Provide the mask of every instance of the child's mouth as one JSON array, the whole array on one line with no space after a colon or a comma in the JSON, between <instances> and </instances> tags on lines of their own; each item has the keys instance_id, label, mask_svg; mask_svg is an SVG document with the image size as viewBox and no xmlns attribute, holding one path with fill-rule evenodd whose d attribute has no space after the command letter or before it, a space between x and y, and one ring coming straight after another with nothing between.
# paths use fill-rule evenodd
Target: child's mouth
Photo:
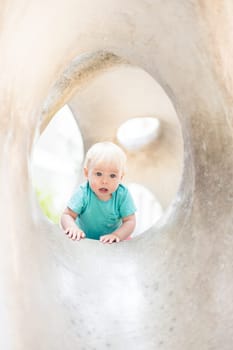
<instances>
[{"instance_id":1,"label":"child's mouth","mask_svg":"<svg viewBox=\"0 0 233 350\"><path fill-rule=\"evenodd\" d=\"M108 189L106 188L101 188L98 190L102 193L107 193L108 191Z\"/></svg>"}]
</instances>

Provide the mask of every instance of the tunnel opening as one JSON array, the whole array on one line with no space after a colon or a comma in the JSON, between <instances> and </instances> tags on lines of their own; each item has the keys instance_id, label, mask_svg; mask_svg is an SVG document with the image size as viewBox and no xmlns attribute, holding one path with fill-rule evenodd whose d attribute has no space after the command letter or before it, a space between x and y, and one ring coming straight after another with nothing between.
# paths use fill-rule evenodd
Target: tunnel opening
<instances>
[{"instance_id":1,"label":"tunnel opening","mask_svg":"<svg viewBox=\"0 0 233 350\"><path fill-rule=\"evenodd\" d=\"M76 147L77 155L81 149L81 153L75 161L73 180L68 181L71 187L66 191L65 199L60 207L63 210L74 187L83 180L82 173L82 163L85 151L95 142L106 140L112 141L120 145L125 151L128 159L126 183L131 188L131 192L135 192L134 198L138 205L138 225L136 229L135 236L143 233L156 224L173 201L180 186L183 170L183 139L180 122L173 104L163 88L150 74L138 67L123 63L119 60L113 66L107 67L103 64L104 69L100 69L100 73L91 75L86 63L83 74L77 74L79 69L83 70L83 61L80 69L76 59L54 86L54 89L48 99L44 113L43 130L47 130L46 124L51 118L50 127L56 119L56 113L59 109L68 108L72 113L73 125L72 130L77 132L73 139L79 139L79 143ZM142 197L143 191L148 203L145 207ZM33 162L35 163L36 146L34 151ZM144 224L140 222L140 217L144 217ZM62 108L65 100L69 105ZM57 221L61 211L55 215ZM37 189L37 196L42 194ZM68 167L62 165L63 171ZM130 131L127 138L127 127ZM33 172L34 179L36 172L35 168ZM89 69L93 69L93 61ZM38 200L43 203L43 197ZM101 52L101 61L104 56ZM64 85L64 79L68 82ZM63 164L62 159L58 163ZM50 165L56 162L51 161ZM143 208L147 208L143 213ZM149 210L152 214L148 215ZM57 182L52 180L53 184Z\"/></svg>"},{"instance_id":2,"label":"tunnel opening","mask_svg":"<svg viewBox=\"0 0 233 350\"><path fill-rule=\"evenodd\" d=\"M153 142L158 138L160 131L160 123L157 118L147 117L137 117L135 118L131 118L126 121L118 128L117 133L117 139L121 145L125 148L130 151L135 151L139 150Z\"/></svg>"},{"instance_id":3,"label":"tunnel opening","mask_svg":"<svg viewBox=\"0 0 233 350\"><path fill-rule=\"evenodd\" d=\"M72 112L67 104L62 109L57 112L43 131L33 149L31 164L32 166L32 181L39 205L43 213L50 222L59 225L60 217L68 201L74 190L83 180L82 169L84 154L83 138ZM131 237L135 237L141 234L148 229L159 219L163 212L162 207L151 191L144 186L136 183L128 182L127 184L135 202L137 210L136 214L137 220L137 225Z\"/></svg>"},{"instance_id":4,"label":"tunnel opening","mask_svg":"<svg viewBox=\"0 0 233 350\"><path fill-rule=\"evenodd\" d=\"M44 215L53 223L58 224L61 213L64 208L66 200L71 194L75 185L78 181L80 175L79 172L83 159L84 153L82 137L79 128L72 112L67 104L55 114L41 134L34 146L31 159L32 184L38 200L41 209Z\"/></svg>"}]
</instances>

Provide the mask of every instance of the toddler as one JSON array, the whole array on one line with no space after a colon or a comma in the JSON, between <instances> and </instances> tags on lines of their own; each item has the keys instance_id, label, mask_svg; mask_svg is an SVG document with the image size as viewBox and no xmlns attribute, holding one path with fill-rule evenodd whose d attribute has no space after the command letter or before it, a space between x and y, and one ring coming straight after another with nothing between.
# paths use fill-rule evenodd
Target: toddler
<instances>
[{"instance_id":1,"label":"toddler","mask_svg":"<svg viewBox=\"0 0 233 350\"><path fill-rule=\"evenodd\" d=\"M135 227L136 222L135 217L135 213L136 209L130 193L126 186L121 183L125 172L126 160L126 155L120 147L111 142L100 142L95 144L88 150L84 163L84 174L87 181L79 186L70 199L61 217L61 225L68 237L74 240L79 240L86 237L92 239L99 240L104 243L120 242L129 238Z\"/></svg>"}]
</instances>

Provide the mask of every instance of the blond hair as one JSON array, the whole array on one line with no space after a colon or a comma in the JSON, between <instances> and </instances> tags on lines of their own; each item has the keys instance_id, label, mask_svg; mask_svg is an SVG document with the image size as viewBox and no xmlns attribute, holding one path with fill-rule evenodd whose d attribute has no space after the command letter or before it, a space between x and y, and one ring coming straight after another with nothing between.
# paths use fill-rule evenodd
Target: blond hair
<instances>
[{"instance_id":1,"label":"blond hair","mask_svg":"<svg viewBox=\"0 0 233 350\"><path fill-rule=\"evenodd\" d=\"M108 141L103 141L105 142L99 142L95 144L87 151L86 156L84 162L84 168L92 168L97 164L103 162L113 164L123 173L125 172L126 162L126 155L124 151L117 145L113 143Z\"/></svg>"}]
</instances>

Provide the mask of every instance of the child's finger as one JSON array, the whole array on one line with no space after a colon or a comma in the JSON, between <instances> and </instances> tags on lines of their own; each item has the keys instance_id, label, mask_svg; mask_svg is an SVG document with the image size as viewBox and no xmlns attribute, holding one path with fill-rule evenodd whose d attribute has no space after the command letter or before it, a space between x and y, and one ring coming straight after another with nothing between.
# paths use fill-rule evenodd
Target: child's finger
<instances>
[{"instance_id":1,"label":"child's finger","mask_svg":"<svg viewBox=\"0 0 233 350\"><path fill-rule=\"evenodd\" d=\"M119 237L115 236L113 237L109 240L109 243L113 243L114 242L119 243L120 239L119 241Z\"/></svg>"},{"instance_id":2,"label":"child's finger","mask_svg":"<svg viewBox=\"0 0 233 350\"><path fill-rule=\"evenodd\" d=\"M68 228L64 231L66 235L68 235L70 231L70 229Z\"/></svg>"},{"instance_id":3,"label":"child's finger","mask_svg":"<svg viewBox=\"0 0 233 350\"><path fill-rule=\"evenodd\" d=\"M71 231L73 230L67 229L67 232L65 232L68 237L69 238L73 240L77 239L76 238L76 236L75 232Z\"/></svg>"},{"instance_id":4,"label":"child's finger","mask_svg":"<svg viewBox=\"0 0 233 350\"><path fill-rule=\"evenodd\" d=\"M109 237L107 236L101 236L100 239L101 242L104 243L108 242Z\"/></svg>"},{"instance_id":5,"label":"child's finger","mask_svg":"<svg viewBox=\"0 0 233 350\"><path fill-rule=\"evenodd\" d=\"M73 233L71 238L73 239L71 240L79 240L80 239L78 235L79 234Z\"/></svg>"},{"instance_id":6,"label":"child's finger","mask_svg":"<svg viewBox=\"0 0 233 350\"><path fill-rule=\"evenodd\" d=\"M85 233L82 231L81 230L80 236L81 238L85 238Z\"/></svg>"},{"instance_id":7,"label":"child's finger","mask_svg":"<svg viewBox=\"0 0 233 350\"><path fill-rule=\"evenodd\" d=\"M105 243L106 236L105 238L105 236L101 236L100 238L100 242Z\"/></svg>"},{"instance_id":8,"label":"child's finger","mask_svg":"<svg viewBox=\"0 0 233 350\"><path fill-rule=\"evenodd\" d=\"M79 231L75 233L75 240L79 240L78 241L84 238L85 238L85 233L83 231Z\"/></svg>"},{"instance_id":9,"label":"child's finger","mask_svg":"<svg viewBox=\"0 0 233 350\"><path fill-rule=\"evenodd\" d=\"M69 238L73 237L72 236L72 232L70 230L66 233Z\"/></svg>"},{"instance_id":10,"label":"child's finger","mask_svg":"<svg viewBox=\"0 0 233 350\"><path fill-rule=\"evenodd\" d=\"M76 234L76 238L78 241L85 237L84 232L80 231L79 230Z\"/></svg>"},{"instance_id":11,"label":"child's finger","mask_svg":"<svg viewBox=\"0 0 233 350\"><path fill-rule=\"evenodd\" d=\"M72 239L74 238L74 233L71 231L68 235L69 238Z\"/></svg>"},{"instance_id":12,"label":"child's finger","mask_svg":"<svg viewBox=\"0 0 233 350\"><path fill-rule=\"evenodd\" d=\"M115 236L101 236L100 239L101 242L104 243L108 243L110 244L114 242L118 242L116 243L120 242L120 241L119 237Z\"/></svg>"}]
</instances>

